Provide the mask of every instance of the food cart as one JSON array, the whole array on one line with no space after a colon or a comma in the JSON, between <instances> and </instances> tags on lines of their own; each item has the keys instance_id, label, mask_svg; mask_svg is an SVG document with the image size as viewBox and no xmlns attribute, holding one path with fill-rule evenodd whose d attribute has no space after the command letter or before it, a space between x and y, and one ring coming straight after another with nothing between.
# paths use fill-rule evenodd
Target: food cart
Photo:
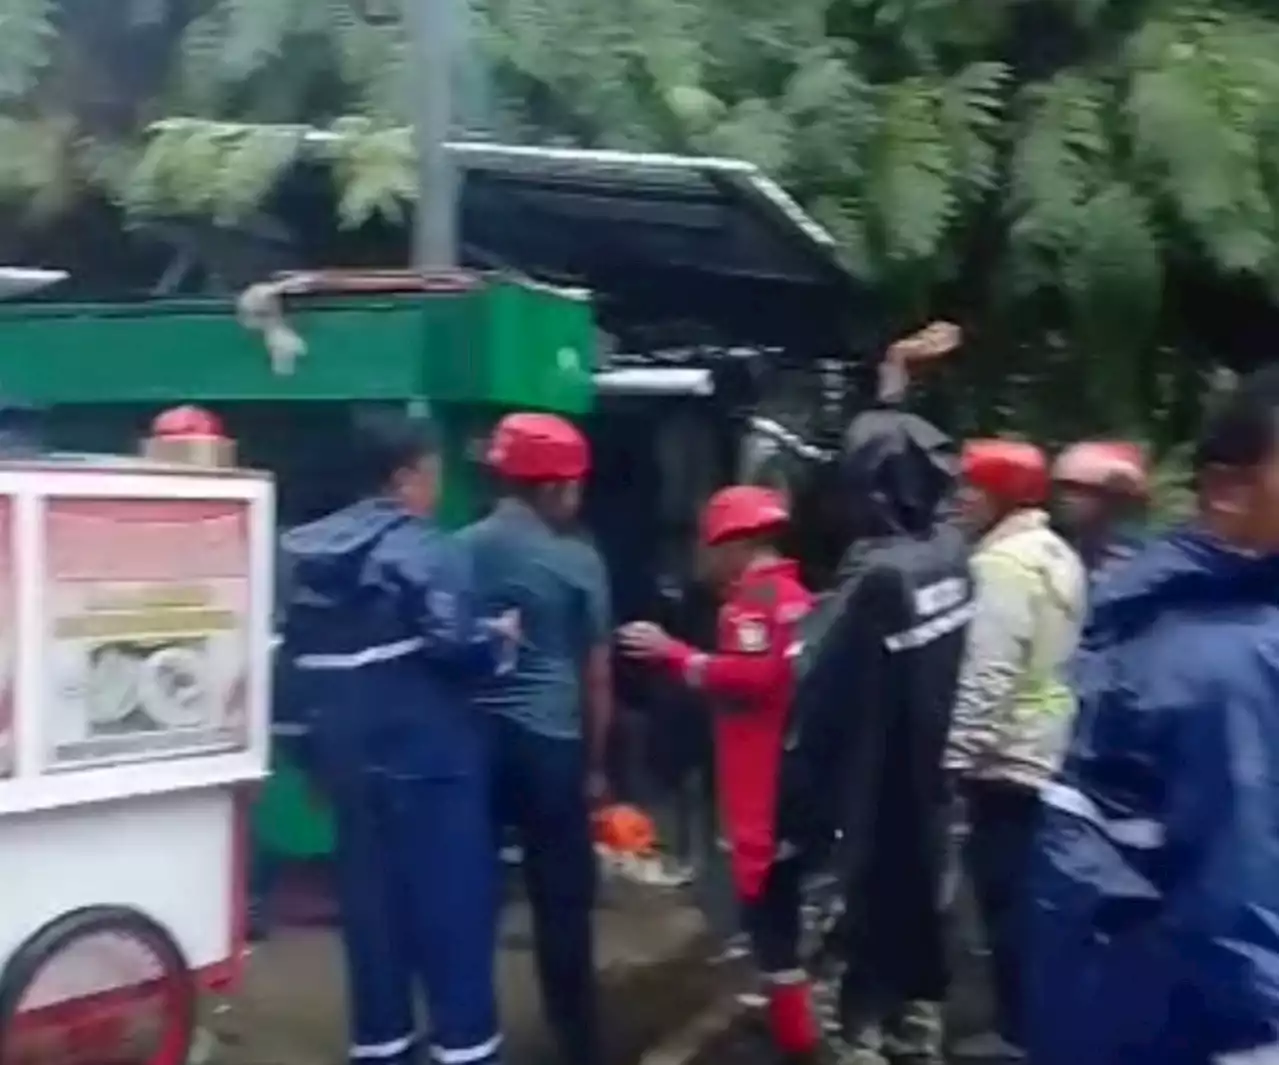
<instances>
[{"instance_id":1,"label":"food cart","mask_svg":"<svg viewBox=\"0 0 1280 1065\"><path fill-rule=\"evenodd\" d=\"M66 457L0 461L0 846L6 872L0 880L0 1061L5 1065L183 1065L191 1043L198 990L235 985L244 955L248 797L267 771L270 597L274 516L273 482L266 475L234 470L203 470L130 459Z\"/></svg>"}]
</instances>

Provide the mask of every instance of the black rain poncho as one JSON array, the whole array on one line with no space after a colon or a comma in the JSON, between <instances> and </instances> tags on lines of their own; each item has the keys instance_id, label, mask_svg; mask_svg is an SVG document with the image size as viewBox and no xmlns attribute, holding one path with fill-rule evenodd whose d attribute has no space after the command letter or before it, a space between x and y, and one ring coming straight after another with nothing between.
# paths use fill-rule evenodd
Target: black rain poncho
<instances>
[{"instance_id":1,"label":"black rain poncho","mask_svg":"<svg viewBox=\"0 0 1280 1065\"><path fill-rule=\"evenodd\" d=\"M916 415L878 407L856 417L847 431L840 471L856 536L842 559L836 588L814 614L800 649L792 728L783 771L783 833L814 848L836 838L835 866L844 883L848 912L846 993L887 1001L942 1000L947 983L940 909L947 802L942 759L973 597L966 541L947 519L956 462L950 439Z\"/></svg>"}]
</instances>

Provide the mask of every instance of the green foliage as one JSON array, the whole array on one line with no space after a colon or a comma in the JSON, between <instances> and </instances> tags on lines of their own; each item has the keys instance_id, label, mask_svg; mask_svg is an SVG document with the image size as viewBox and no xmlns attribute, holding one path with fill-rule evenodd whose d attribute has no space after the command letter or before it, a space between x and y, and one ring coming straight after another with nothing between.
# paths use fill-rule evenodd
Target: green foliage
<instances>
[{"instance_id":1,"label":"green foliage","mask_svg":"<svg viewBox=\"0 0 1280 1065\"><path fill-rule=\"evenodd\" d=\"M1151 484L1151 518L1154 525L1165 526L1189 519L1193 515L1195 498L1192 483L1191 449L1189 445L1181 445L1166 452L1152 469Z\"/></svg>"},{"instance_id":2,"label":"green foliage","mask_svg":"<svg viewBox=\"0 0 1280 1065\"><path fill-rule=\"evenodd\" d=\"M403 205L417 194L415 160L412 141L406 129L380 128L362 119L349 119L336 123L332 131L334 139L326 147L341 189L339 204L340 221L346 226L357 227L377 215L399 219Z\"/></svg>"},{"instance_id":3,"label":"green foliage","mask_svg":"<svg viewBox=\"0 0 1280 1065\"><path fill-rule=\"evenodd\" d=\"M275 187L281 175L298 160L304 130L287 126L231 126L197 120L179 120L168 123L150 142L124 188L125 203L137 214L176 212L212 216L221 221L234 221L258 208Z\"/></svg>"},{"instance_id":4,"label":"green foliage","mask_svg":"<svg viewBox=\"0 0 1280 1065\"><path fill-rule=\"evenodd\" d=\"M1277 104L1276 22L1192 5L1149 21L1133 37L1128 52L1133 71L1124 108L1136 166L1162 205L1177 216L1187 237L1224 272L1275 278L1276 228L1274 147Z\"/></svg>"},{"instance_id":5,"label":"green foliage","mask_svg":"<svg viewBox=\"0 0 1280 1065\"><path fill-rule=\"evenodd\" d=\"M1010 366L1039 358L1043 380L1069 380L1105 428L1126 427L1145 415L1137 379L1168 315L1167 278L1175 269L1250 284L1274 298L1277 281L1277 11L1254 0L767 0L470 0L456 79L466 120L495 137L549 143L730 155L754 161L782 181L835 236L849 268L875 287L884 305L914 316L957 288ZM193 0L180 6L157 96L138 108L134 133L105 133L90 121L93 99L72 78L86 47L60 13L66 0L0 0L0 197L52 212L86 183L104 187L135 212L180 211L233 219L257 207L303 150L331 161L343 225L358 226L375 215L397 217L416 193L411 141L403 126L413 82L401 24L404 0ZM148 118L185 115L146 139ZM308 139L294 122L325 131ZM129 5L109 0L120 20Z\"/></svg>"},{"instance_id":6,"label":"green foliage","mask_svg":"<svg viewBox=\"0 0 1280 1065\"><path fill-rule=\"evenodd\" d=\"M33 89L40 74L52 59L56 35L54 20L56 0L0 0L0 100L18 99Z\"/></svg>"}]
</instances>

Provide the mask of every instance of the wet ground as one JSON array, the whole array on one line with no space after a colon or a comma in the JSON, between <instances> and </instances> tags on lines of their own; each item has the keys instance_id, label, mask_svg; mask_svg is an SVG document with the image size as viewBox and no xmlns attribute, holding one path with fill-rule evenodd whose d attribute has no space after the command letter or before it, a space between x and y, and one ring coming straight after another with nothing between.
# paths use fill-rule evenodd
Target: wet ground
<instances>
[{"instance_id":1,"label":"wet ground","mask_svg":"<svg viewBox=\"0 0 1280 1065\"><path fill-rule=\"evenodd\" d=\"M750 963L710 964L710 947L701 916L683 891L614 882L606 886L597 915L597 960L600 968L609 1065L776 1065L757 1012L745 1011L735 1002L736 992L756 990ZM338 940L330 929L316 925L332 909L321 884L315 891L293 891L294 916L312 920L312 927L282 927L250 956L246 981L236 996L210 1005L206 1022L216 1038L211 1053L197 1054L191 1065L345 1065L345 1021ZM541 1021L531 946L530 911L516 890L504 913L499 978L508 1065L557 1065ZM961 1036L980 1029L989 1013L985 962L969 943L956 942L954 997L948 1008L948 1030ZM810 945L821 938L820 928L830 913L819 899L811 899L804 916Z\"/></svg>"},{"instance_id":2,"label":"wet ground","mask_svg":"<svg viewBox=\"0 0 1280 1065\"><path fill-rule=\"evenodd\" d=\"M735 965L720 972L717 1003L703 1012L710 1023L698 1032L698 1021L690 1026L691 1039L679 1033L668 1040L668 1047L646 1061L645 1065L777 1065L779 1059L772 1049L761 1009L744 1008L734 1000L737 992L759 990L749 965ZM961 892L951 929L951 996L944 1009L944 1027L950 1041L967 1037L987 1029L992 1015L988 966L970 897ZM832 914L831 901L820 893L811 895L803 913L809 949L822 941L824 929L830 930ZM818 1011L828 1029L835 1029L834 983L827 984L826 992L814 995ZM962 1065L1000 1065L997 1060L965 1058Z\"/></svg>"},{"instance_id":3,"label":"wet ground","mask_svg":"<svg viewBox=\"0 0 1280 1065\"><path fill-rule=\"evenodd\" d=\"M717 975L705 965L701 920L677 893L628 887L612 890L599 912L597 952L605 990L603 1007L610 1065L632 1065L650 1045L712 1001ZM253 950L244 986L236 996L211 1005L207 1022L217 1041L208 1065L345 1065L345 1021L337 937L325 928L283 928ZM509 1065L553 1065L554 1061L540 1020L526 906L518 901L507 908L500 961L500 983Z\"/></svg>"},{"instance_id":4,"label":"wet ground","mask_svg":"<svg viewBox=\"0 0 1280 1065\"><path fill-rule=\"evenodd\" d=\"M671 1054L666 1059L651 1065L778 1065L778 1058L771 1047L762 1012L739 1007L722 1013L722 1023L682 1054ZM945 1009L945 1027L952 1038L961 1038L983 1030L990 1016L989 987L983 958L979 954L957 956L953 973L952 996ZM1002 1060L966 1058L962 1060L948 1058L956 1065L999 1065ZM749 984L751 978L738 976L738 984Z\"/></svg>"},{"instance_id":5,"label":"wet ground","mask_svg":"<svg viewBox=\"0 0 1280 1065\"><path fill-rule=\"evenodd\" d=\"M778 1065L778 1056L772 1051L761 1013L747 1012L738 1013L734 1020L702 1042L697 1050L682 1059L678 1065ZM966 1034L975 1030L984 1012L977 1001L951 1003L951 1022ZM949 1058L956 1065L1000 1065L1001 1060L966 1058L962 1060ZM672 1062L663 1065L676 1065Z\"/></svg>"}]
</instances>

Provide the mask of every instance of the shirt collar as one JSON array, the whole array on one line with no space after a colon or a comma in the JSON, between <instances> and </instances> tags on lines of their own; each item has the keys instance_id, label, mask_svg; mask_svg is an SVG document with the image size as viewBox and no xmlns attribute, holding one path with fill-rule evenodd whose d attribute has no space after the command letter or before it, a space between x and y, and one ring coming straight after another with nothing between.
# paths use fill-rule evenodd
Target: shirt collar
<instances>
[{"instance_id":1,"label":"shirt collar","mask_svg":"<svg viewBox=\"0 0 1280 1065\"><path fill-rule=\"evenodd\" d=\"M977 545L977 551L986 550L1001 541L1020 534L1049 527L1049 516L1045 510L1037 508L1028 508L1015 511L1002 519L981 538Z\"/></svg>"},{"instance_id":2,"label":"shirt collar","mask_svg":"<svg viewBox=\"0 0 1280 1065\"><path fill-rule=\"evenodd\" d=\"M494 507L493 514L502 521L515 525L538 528L547 531L551 531L550 527L529 504L522 500L512 496L506 496L499 500Z\"/></svg>"},{"instance_id":3,"label":"shirt collar","mask_svg":"<svg viewBox=\"0 0 1280 1065\"><path fill-rule=\"evenodd\" d=\"M776 577L786 577L799 580L799 563L789 558L781 557L764 560L750 564L731 586L731 597L744 589Z\"/></svg>"}]
</instances>

